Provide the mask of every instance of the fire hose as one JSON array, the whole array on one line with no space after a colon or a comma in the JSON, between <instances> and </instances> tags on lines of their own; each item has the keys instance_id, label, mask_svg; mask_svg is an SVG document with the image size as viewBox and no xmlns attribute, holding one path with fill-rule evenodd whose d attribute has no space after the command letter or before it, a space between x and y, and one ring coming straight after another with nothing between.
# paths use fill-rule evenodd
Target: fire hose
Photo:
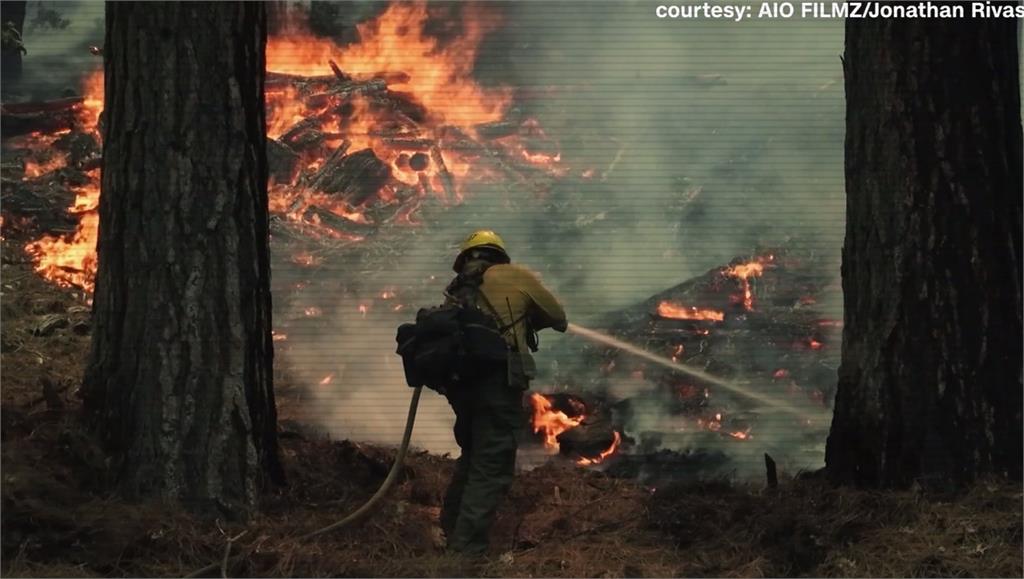
<instances>
[{"instance_id":1,"label":"fire hose","mask_svg":"<svg viewBox=\"0 0 1024 579\"><path fill-rule=\"evenodd\" d=\"M298 537L297 541L304 541L355 523L373 511L389 492L397 480L405 459L409 447L419 401L422 390L422 385L414 389L409 408L402 441L397 451L394 462L386 477L376 492L364 504L347 516L331 524ZM236 555L235 557L211 564L188 575L185 577L203 577L219 569L224 577L228 567L236 564L243 559L245 555Z\"/></svg>"}]
</instances>

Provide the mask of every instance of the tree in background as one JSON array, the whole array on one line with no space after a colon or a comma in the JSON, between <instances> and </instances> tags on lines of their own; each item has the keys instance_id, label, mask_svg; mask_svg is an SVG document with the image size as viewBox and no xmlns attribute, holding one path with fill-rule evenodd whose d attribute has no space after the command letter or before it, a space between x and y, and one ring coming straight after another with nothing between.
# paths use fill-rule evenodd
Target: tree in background
<instances>
[{"instance_id":1,"label":"tree in background","mask_svg":"<svg viewBox=\"0 0 1024 579\"><path fill-rule=\"evenodd\" d=\"M1022 477L1022 144L1016 20L847 20L845 66L847 113L846 159L847 223L842 271L845 306L843 349L834 419L826 450L827 473L836 481L870 486L903 487L917 482L925 486L959 486L986 472Z\"/></svg>"},{"instance_id":2,"label":"tree in background","mask_svg":"<svg viewBox=\"0 0 1024 579\"><path fill-rule=\"evenodd\" d=\"M0 69L2 76L0 80L5 84L15 82L20 79L22 71L22 55L27 52L22 43L21 36L24 30L27 1L5 1L0 3L0 34L2 34L2 43L0 43Z\"/></svg>"},{"instance_id":3,"label":"tree in background","mask_svg":"<svg viewBox=\"0 0 1024 579\"><path fill-rule=\"evenodd\" d=\"M83 388L86 411L114 458L113 473L120 491L128 497L159 497L182 501L198 509L241 515L253 509L260 482L284 478L277 454L276 414L272 383L272 351L264 97L266 18L262 3L113 2L106 4L104 158L92 350Z\"/></svg>"}]
</instances>

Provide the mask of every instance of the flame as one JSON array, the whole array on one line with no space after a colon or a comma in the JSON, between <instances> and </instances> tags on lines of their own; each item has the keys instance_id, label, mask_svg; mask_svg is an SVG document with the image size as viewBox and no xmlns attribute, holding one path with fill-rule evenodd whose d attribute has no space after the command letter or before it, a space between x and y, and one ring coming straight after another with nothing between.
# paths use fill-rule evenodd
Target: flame
<instances>
[{"instance_id":1,"label":"flame","mask_svg":"<svg viewBox=\"0 0 1024 579\"><path fill-rule=\"evenodd\" d=\"M76 190L75 204L68 212L80 215L80 219L74 234L67 238L47 235L26 245L25 249L35 263L35 270L44 278L63 287L77 287L92 293L94 286L94 278L97 266L96 255L99 216L96 210L99 200L99 169L88 172L89 182Z\"/></svg>"},{"instance_id":2,"label":"flame","mask_svg":"<svg viewBox=\"0 0 1024 579\"><path fill-rule=\"evenodd\" d=\"M299 178L299 169L284 183L270 184L270 210L300 224L303 234L356 242L366 239L357 226L374 226L363 206L372 202L403 203L391 223L418 226L415 216L422 198L432 194L447 203L462 201L464 183L476 179L507 178L479 153L456 147L442 149L451 134L477 138L476 125L503 120L512 102L511 88L484 88L471 76L482 40L501 24L496 12L487 6L463 5L460 34L443 42L427 33L428 9L426 1L407 3L393 2L379 17L357 25L360 42L342 47L301 30L267 40L267 70L271 72L266 88L267 135L279 139L301 122L320 132L320 144L298 152L307 176L325 166L328 154L347 140L347 153L369 148L392 171L392 180L377 191L375 196L351 205L343 197L316 190L315 182ZM97 228L95 212L88 212L72 239L42 238L31 245L38 267L49 272L46 276L91 289ZM545 145L545 152L530 152L515 136L493 146L503 148L508 158L535 165L553 177L568 173L560 164L561 157L534 118L518 126L517 136L526 136ZM75 115L82 129L96 133L104 103L104 78L102 69L87 74L82 81L83 102L76 106ZM42 163L36 160L25 169L29 178L54 171L62 162L54 158ZM305 252L291 258L298 265L315 266L322 260ZM398 99L422 114L398 112L388 99ZM345 89L331 69L336 67L336 74L350 77L355 90L345 94ZM328 213L353 224L352 230L344 230L343 223L328 223ZM280 75L300 75L304 80L294 82ZM30 138L49 139L57 137L38 134ZM92 197L93 191L79 191L80 196ZM387 138L398 130L402 138ZM417 155L417 162L410 166L409 159Z\"/></svg>"},{"instance_id":3,"label":"flame","mask_svg":"<svg viewBox=\"0 0 1024 579\"><path fill-rule=\"evenodd\" d=\"M607 449L603 451L595 458L590 458L582 457L576 461L578 465L591 465L598 464L616 452L621 442L621 434L617 431L613 431L613 442Z\"/></svg>"},{"instance_id":4,"label":"flame","mask_svg":"<svg viewBox=\"0 0 1024 579\"><path fill-rule=\"evenodd\" d=\"M760 257L751 262L739 264L725 269L724 273L740 280L743 290L743 295L742 302L745 310L750 311L753 309L753 296L750 281L750 277L760 277L764 271L765 265L773 260L775 256L769 255L768 256Z\"/></svg>"},{"instance_id":5,"label":"flame","mask_svg":"<svg viewBox=\"0 0 1024 579\"><path fill-rule=\"evenodd\" d=\"M540 394L534 393L530 395L530 400L533 410L532 424L534 433L543 433L544 439L544 446L549 450L557 452L560 447L557 438L560 434L579 425L585 418L584 414L572 417L561 411L553 410L551 400Z\"/></svg>"},{"instance_id":6,"label":"flame","mask_svg":"<svg viewBox=\"0 0 1024 579\"><path fill-rule=\"evenodd\" d=\"M724 313L713 309L700 309L690 306L683 306L679 304L668 301L662 301L658 306L657 311L657 315L664 318L687 320L697 320L720 321L724 321Z\"/></svg>"},{"instance_id":7,"label":"flame","mask_svg":"<svg viewBox=\"0 0 1024 579\"><path fill-rule=\"evenodd\" d=\"M88 183L75 189L76 197L73 205L67 212L80 216L76 231L69 237L45 235L39 239L26 244L25 249L35 263L35 269L43 278L63 287L77 287L91 293L94 288L94 281L97 265L96 248L98 237L99 216L97 210L100 192L100 169L95 169L87 173ZM86 76L82 83L82 91L85 99L76 109L77 118L86 131L96 133L100 113L103 107L103 70L98 70ZM39 164L29 161L26 165L26 177L37 177L66 165L66 156L57 155L45 163ZM69 131L61 131L50 137L51 142ZM29 137L46 140L36 132Z\"/></svg>"},{"instance_id":8,"label":"flame","mask_svg":"<svg viewBox=\"0 0 1024 579\"><path fill-rule=\"evenodd\" d=\"M308 37L277 38L268 43L268 70L302 74L324 74L328 59L333 59L344 72L356 75L374 75L381 72L408 74L408 82L395 85L397 89L412 92L437 123L468 127L476 124L500 120L511 101L511 91L507 89L483 89L471 79L478 48L485 36L498 27L500 19L482 7L466 6L464 10L462 34L441 47L438 40L425 34L428 13L426 2L404 3L395 2L375 20L357 25L360 42L341 49L332 44Z\"/></svg>"},{"instance_id":9,"label":"flame","mask_svg":"<svg viewBox=\"0 0 1024 579\"><path fill-rule=\"evenodd\" d=\"M104 73L103 68L89 73L82 81L82 93L85 100L77 107L76 116L78 121L87 132L94 132L98 130L99 119L104 107Z\"/></svg>"},{"instance_id":10,"label":"flame","mask_svg":"<svg viewBox=\"0 0 1024 579\"><path fill-rule=\"evenodd\" d=\"M279 333L275 331L271 332L272 336L272 340L276 342L277 341L286 341L287 339L287 334L283 333Z\"/></svg>"}]
</instances>

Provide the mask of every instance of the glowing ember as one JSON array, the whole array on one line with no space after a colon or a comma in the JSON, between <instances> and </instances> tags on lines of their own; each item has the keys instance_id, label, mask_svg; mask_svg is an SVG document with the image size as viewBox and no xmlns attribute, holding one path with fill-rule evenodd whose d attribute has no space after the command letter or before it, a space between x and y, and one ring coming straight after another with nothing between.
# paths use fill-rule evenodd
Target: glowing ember
<instances>
[{"instance_id":1,"label":"glowing ember","mask_svg":"<svg viewBox=\"0 0 1024 579\"><path fill-rule=\"evenodd\" d=\"M576 461L578 465L590 465L599 464L608 457L615 453L621 443L621 436L618 431L613 431L613 442L607 449L603 451L595 458L590 458L582 457Z\"/></svg>"},{"instance_id":2,"label":"glowing ember","mask_svg":"<svg viewBox=\"0 0 1024 579\"><path fill-rule=\"evenodd\" d=\"M324 386L330 384L334 376L334 373L330 373L332 374L329 374L319 381L319 385Z\"/></svg>"},{"instance_id":3,"label":"glowing ember","mask_svg":"<svg viewBox=\"0 0 1024 579\"><path fill-rule=\"evenodd\" d=\"M732 437L741 440L747 440L752 438L748 431L737 431L728 433Z\"/></svg>"},{"instance_id":4,"label":"glowing ember","mask_svg":"<svg viewBox=\"0 0 1024 579\"><path fill-rule=\"evenodd\" d=\"M308 267L318 265L321 261L321 259L307 252L301 252L292 256L291 261L296 264Z\"/></svg>"},{"instance_id":5,"label":"glowing ember","mask_svg":"<svg viewBox=\"0 0 1024 579\"><path fill-rule=\"evenodd\" d=\"M380 298L383 300L387 300L392 299L396 297L396 293L394 291L390 290L385 290L380 294Z\"/></svg>"},{"instance_id":6,"label":"glowing ember","mask_svg":"<svg viewBox=\"0 0 1024 579\"><path fill-rule=\"evenodd\" d=\"M674 362L678 362L678 358L682 355L685 349L683 344L679 344L675 349L670 359Z\"/></svg>"},{"instance_id":7,"label":"glowing ember","mask_svg":"<svg viewBox=\"0 0 1024 579\"><path fill-rule=\"evenodd\" d=\"M658 306L657 311L657 315L661 317L670 319L693 320L720 321L724 321L724 313L713 309L700 309L690 306L684 306L668 301L662 301Z\"/></svg>"},{"instance_id":8,"label":"glowing ember","mask_svg":"<svg viewBox=\"0 0 1024 579\"><path fill-rule=\"evenodd\" d=\"M773 374L773 378L778 379L782 379L790 376L789 370L783 369L777 369Z\"/></svg>"},{"instance_id":9,"label":"glowing ember","mask_svg":"<svg viewBox=\"0 0 1024 579\"><path fill-rule=\"evenodd\" d=\"M49 159L43 162L38 162L28 159L25 162L24 180L32 179L62 168L67 165L67 158L66 154L56 154Z\"/></svg>"},{"instance_id":10,"label":"glowing ember","mask_svg":"<svg viewBox=\"0 0 1024 579\"><path fill-rule=\"evenodd\" d=\"M367 313L370 307L366 304L360 304L358 307L358 311L359 311L363 318L365 318Z\"/></svg>"},{"instance_id":11,"label":"glowing ember","mask_svg":"<svg viewBox=\"0 0 1024 579\"><path fill-rule=\"evenodd\" d=\"M823 343L815 339L811 338L807 344L812 350L818 350L824 347Z\"/></svg>"},{"instance_id":12,"label":"glowing ember","mask_svg":"<svg viewBox=\"0 0 1024 579\"><path fill-rule=\"evenodd\" d=\"M530 400L533 410L532 424L534 433L543 433L545 447L556 453L560 447L557 438L560 434L579 425L584 420L585 415L571 417L562 411L554 410L550 399L540 394L534 393L530 395Z\"/></svg>"},{"instance_id":13,"label":"glowing ember","mask_svg":"<svg viewBox=\"0 0 1024 579\"><path fill-rule=\"evenodd\" d=\"M287 339L287 334L283 333L279 333L275 331L272 331L272 340L276 342L277 341L286 341Z\"/></svg>"},{"instance_id":14,"label":"glowing ember","mask_svg":"<svg viewBox=\"0 0 1024 579\"><path fill-rule=\"evenodd\" d=\"M304 315L308 317L317 317L322 315L322 310L318 307L312 306L304 308Z\"/></svg>"}]
</instances>

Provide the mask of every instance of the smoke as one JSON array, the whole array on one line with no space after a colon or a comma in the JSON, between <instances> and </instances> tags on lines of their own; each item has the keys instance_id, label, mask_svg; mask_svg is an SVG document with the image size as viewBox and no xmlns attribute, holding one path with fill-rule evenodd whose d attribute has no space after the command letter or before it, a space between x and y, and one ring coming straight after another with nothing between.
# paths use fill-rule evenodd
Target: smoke
<instances>
[{"instance_id":1,"label":"smoke","mask_svg":"<svg viewBox=\"0 0 1024 579\"><path fill-rule=\"evenodd\" d=\"M90 46L102 47L104 40L104 4L99 2L35 1L28 1L24 29L22 36L27 52L23 57L23 68L22 77L14 91L28 100L45 100L81 93L80 83L85 73L103 67L102 57L91 54L89 50Z\"/></svg>"},{"instance_id":2,"label":"smoke","mask_svg":"<svg viewBox=\"0 0 1024 579\"><path fill-rule=\"evenodd\" d=\"M322 329L310 347L305 336L284 359L297 379L311 386L320 420L336 436L397 444L409 396L394 348L394 329L419 307L439 303L458 241L473 229L492 228L504 236L514 260L533 268L564 301L571 319L583 323L763 247L786 247L810 254L837 278L844 223L841 22L787 21L729 23L656 19L653 2L591 3L502 3L503 25L484 41L474 72L481 84L518 88L516 116L537 119L549 141L555 142L571 174L535 188L499 183L464 186L465 202L456 207L424 211L422 227L386 232L388 242L369 241L389 249L356 254L335 273L346 280L346 297L330 298L339 313L337 326ZM682 429L653 384L642 379L602 381L571 337L545 331L537 358L540 374L534 390L588 389L613 401L630 399L632 408L627 434L663 433L663 447L686 449L705 433ZM730 444L727 451L742 464L760 464L760 453L807 455L806 466L818 461L824 440L807 441L794 434L793 417L761 406L755 444ZM413 443L438 453L452 450L452 413L441 397L427 392ZM750 403L716 390L715 403L745 409ZM816 306L836 315L842 305L835 290ZM398 288L394 311L373 296L386 288ZM310 299L297 295L290 299L298 309ZM363 316L358 305L372 302L375 307ZM329 371L335 376L327 386L317 384ZM322 363L320 351L330 351L331 362Z\"/></svg>"}]
</instances>

